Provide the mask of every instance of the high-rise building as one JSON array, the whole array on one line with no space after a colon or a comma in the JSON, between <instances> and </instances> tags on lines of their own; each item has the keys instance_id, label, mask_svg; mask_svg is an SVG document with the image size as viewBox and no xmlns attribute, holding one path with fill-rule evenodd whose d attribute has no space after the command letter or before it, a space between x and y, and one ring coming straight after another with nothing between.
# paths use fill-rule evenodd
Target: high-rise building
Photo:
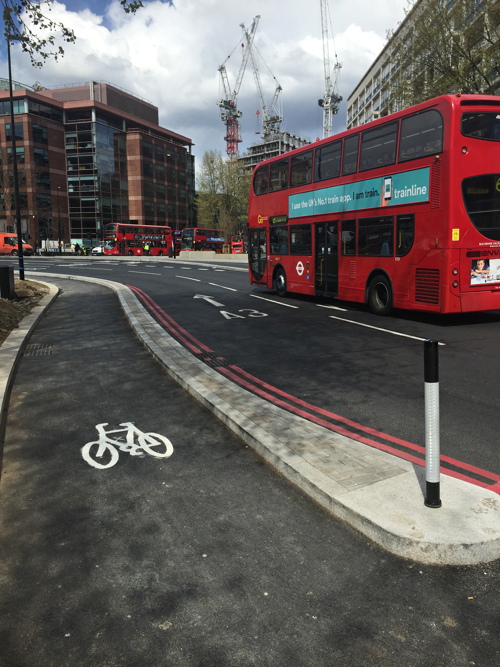
<instances>
[{"instance_id":1,"label":"high-rise building","mask_svg":"<svg viewBox=\"0 0 500 667\"><path fill-rule=\"evenodd\" d=\"M347 129L354 127L442 94L451 93L473 93L500 94L500 73L498 43L500 36L500 0L416 0L406 17L394 32L381 52L347 99Z\"/></svg>"},{"instance_id":2,"label":"high-rise building","mask_svg":"<svg viewBox=\"0 0 500 667\"><path fill-rule=\"evenodd\" d=\"M15 139L22 232L35 244L42 245L44 240L90 245L102 238L104 226L112 222L129 222L141 224L166 225L176 229L194 225L194 159L191 139L159 126L158 107L104 81L47 89L14 84ZM13 191L11 123L8 81L0 79L0 163L3 169L0 184L0 231L14 231L16 218Z\"/></svg>"}]
</instances>

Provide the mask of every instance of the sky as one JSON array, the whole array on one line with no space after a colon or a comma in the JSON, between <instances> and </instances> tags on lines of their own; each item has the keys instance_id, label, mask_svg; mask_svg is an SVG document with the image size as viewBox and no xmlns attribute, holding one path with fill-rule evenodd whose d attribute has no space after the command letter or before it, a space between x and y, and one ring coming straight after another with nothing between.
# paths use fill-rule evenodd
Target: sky
<instances>
[{"instance_id":1,"label":"sky","mask_svg":"<svg viewBox=\"0 0 500 667\"><path fill-rule=\"evenodd\" d=\"M270 106L277 81L282 88L281 98L284 119L280 128L311 141L322 136L323 113L317 102L324 94L325 82L320 0L184 0L146 1L136 14L126 14L117 0L69 0L50 3L49 17L73 29L77 37L76 43L64 45L65 56L57 61L48 60L41 70L32 66L16 43L11 50L13 79L28 85L38 82L47 87L92 81L106 81L141 97L159 108L160 125L191 139L198 169L206 151L213 150L226 154L225 129L217 103L224 97L219 67L225 65L230 87L233 91L242 60L242 23L249 29L255 16L260 16L254 41L264 102ZM339 62L338 91L343 100L333 122L334 133L345 129L347 98L383 48L388 30L395 30L404 18L408 0L327 0L330 17L328 24L330 67ZM250 145L258 142L260 99L250 61L237 96L237 107L242 113L240 155ZM6 54L4 48L0 52L0 70L7 76Z\"/></svg>"}]
</instances>

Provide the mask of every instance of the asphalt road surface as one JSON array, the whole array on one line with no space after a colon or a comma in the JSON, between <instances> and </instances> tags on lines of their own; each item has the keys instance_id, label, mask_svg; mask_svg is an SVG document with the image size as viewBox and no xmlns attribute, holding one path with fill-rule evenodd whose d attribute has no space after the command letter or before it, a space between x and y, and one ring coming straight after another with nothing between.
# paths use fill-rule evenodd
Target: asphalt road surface
<instances>
[{"instance_id":1,"label":"asphalt road surface","mask_svg":"<svg viewBox=\"0 0 500 667\"><path fill-rule=\"evenodd\" d=\"M404 561L384 552L326 513L277 474L164 374L130 332L113 293L102 287L76 281L61 281L63 292L38 326L18 367L7 423L4 472L0 488L0 666L5 667L155 666L182 667L331 667L335 665L391 667L497 667L500 651L499 614L500 562L474 567L431 567ZM96 425L107 422L113 428L130 421L139 429L169 438L174 450L169 458L121 453L115 466L98 470L82 457L82 447L97 438Z\"/></svg>"},{"instance_id":2,"label":"asphalt road surface","mask_svg":"<svg viewBox=\"0 0 500 667\"><path fill-rule=\"evenodd\" d=\"M399 451L414 453L411 445L425 446L423 358L423 340L430 338L442 341L440 348L441 453L450 459L449 469L486 484L497 482L484 475L481 470L500 475L500 458L494 445L500 430L500 357L497 352L500 341L500 311L447 317L400 311L388 318L374 316L363 308L349 304L296 297L280 298L266 290L250 287L246 271L236 271L214 264L212 268L183 261L119 261L104 257L80 259L26 258L28 276L44 271L90 276L113 280L142 289L163 312L229 364L235 365L267 385L335 415L377 431L402 441ZM470 466L480 468L479 475L470 470Z\"/></svg>"}]
</instances>

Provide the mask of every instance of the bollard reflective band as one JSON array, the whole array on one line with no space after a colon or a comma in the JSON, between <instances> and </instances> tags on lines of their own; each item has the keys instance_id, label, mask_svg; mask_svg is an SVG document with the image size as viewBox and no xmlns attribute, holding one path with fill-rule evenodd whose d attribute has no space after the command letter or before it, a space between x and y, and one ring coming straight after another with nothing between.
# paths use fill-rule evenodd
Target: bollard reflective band
<instances>
[{"instance_id":1,"label":"bollard reflective band","mask_svg":"<svg viewBox=\"0 0 500 667\"><path fill-rule=\"evenodd\" d=\"M440 433L439 410L439 383L425 383L425 418L426 466L426 481L431 482L439 482L440 452Z\"/></svg>"}]
</instances>

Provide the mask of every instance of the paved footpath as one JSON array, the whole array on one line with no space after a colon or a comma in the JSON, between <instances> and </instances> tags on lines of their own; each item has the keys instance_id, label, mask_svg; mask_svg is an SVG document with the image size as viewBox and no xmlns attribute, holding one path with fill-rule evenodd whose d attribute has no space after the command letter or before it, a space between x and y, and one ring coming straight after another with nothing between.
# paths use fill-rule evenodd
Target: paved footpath
<instances>
[{"instance_id":1,"label":"paved footpath","mask_svg":"<svg viewBox=\"0 0 500 667\"><path fill-rule=\"evenodd\" d=\"M126 288L116 287L122 304L106 282L49 278L62 291L32 332L19 360L8 405L3 475L0 487L0 667L73 667L157 665L161 667L270 667L351 665L437 665L493 664L497 634L495 563L477 568L435 568L394 557L332 516L341 497L362 493L370 505L357 513L382 519L373 488L382 483L386 494L416 482L415 474L394 458L382 456L389 471L372 474L382 459L359 446L353 453L347 443L250 396L195 360L146 315ZM166 458L120 451L117 464L100 470L83 457L84 444L97 439L96 425L106 423L115 430L124 422L170 439L174 453ZM480 532L495 511L496 495L472 495ZM21 329L0 348L0 367L4 367L24 334ZM254 453L254 447L297 482L292 485ZM296 485L324 503L331 492L330 512L321 512ZM444 515L460 529L469 525L459 513L464 504ZM351 473L338 480L334 459L352 462ZM400 502L398 509L412 531L423 519L414 519ZM156 363L134 334L153 349L161 363ZM222 418L240 437L232 433L200 403ZM415 555L421 556L422 542L414 533ZM356 491L352 486L361 466L365 471ZM433 554L462 552L433 548ZM417 517L423 498L416 492ZM163 371L163 364L178 379L174 381ZM178 383L199 397L195 402Z\"/></svg>"},{"instance_id":2,"label":"paved footpath","mask_svg":"<svg viewBox=\"0 0 500 667\"><path fill-rule=\"evenodd\" d=\"M392 553L422 562L441 564L470 564L490 561L500 557L500 496L489 490L443 475L441 479L441 495L444 506L437 510L425 507L423 502L424 470L410 463L369 447L304 420L268 403L237 386L195 358L150 317L127 287L104 280L77 278L110 288L117 293L124 313L136 335L171 376L277 469L336 516L345 521ZM80 342L85 350L85 341Z\"/></svg>"}]
</instances>

